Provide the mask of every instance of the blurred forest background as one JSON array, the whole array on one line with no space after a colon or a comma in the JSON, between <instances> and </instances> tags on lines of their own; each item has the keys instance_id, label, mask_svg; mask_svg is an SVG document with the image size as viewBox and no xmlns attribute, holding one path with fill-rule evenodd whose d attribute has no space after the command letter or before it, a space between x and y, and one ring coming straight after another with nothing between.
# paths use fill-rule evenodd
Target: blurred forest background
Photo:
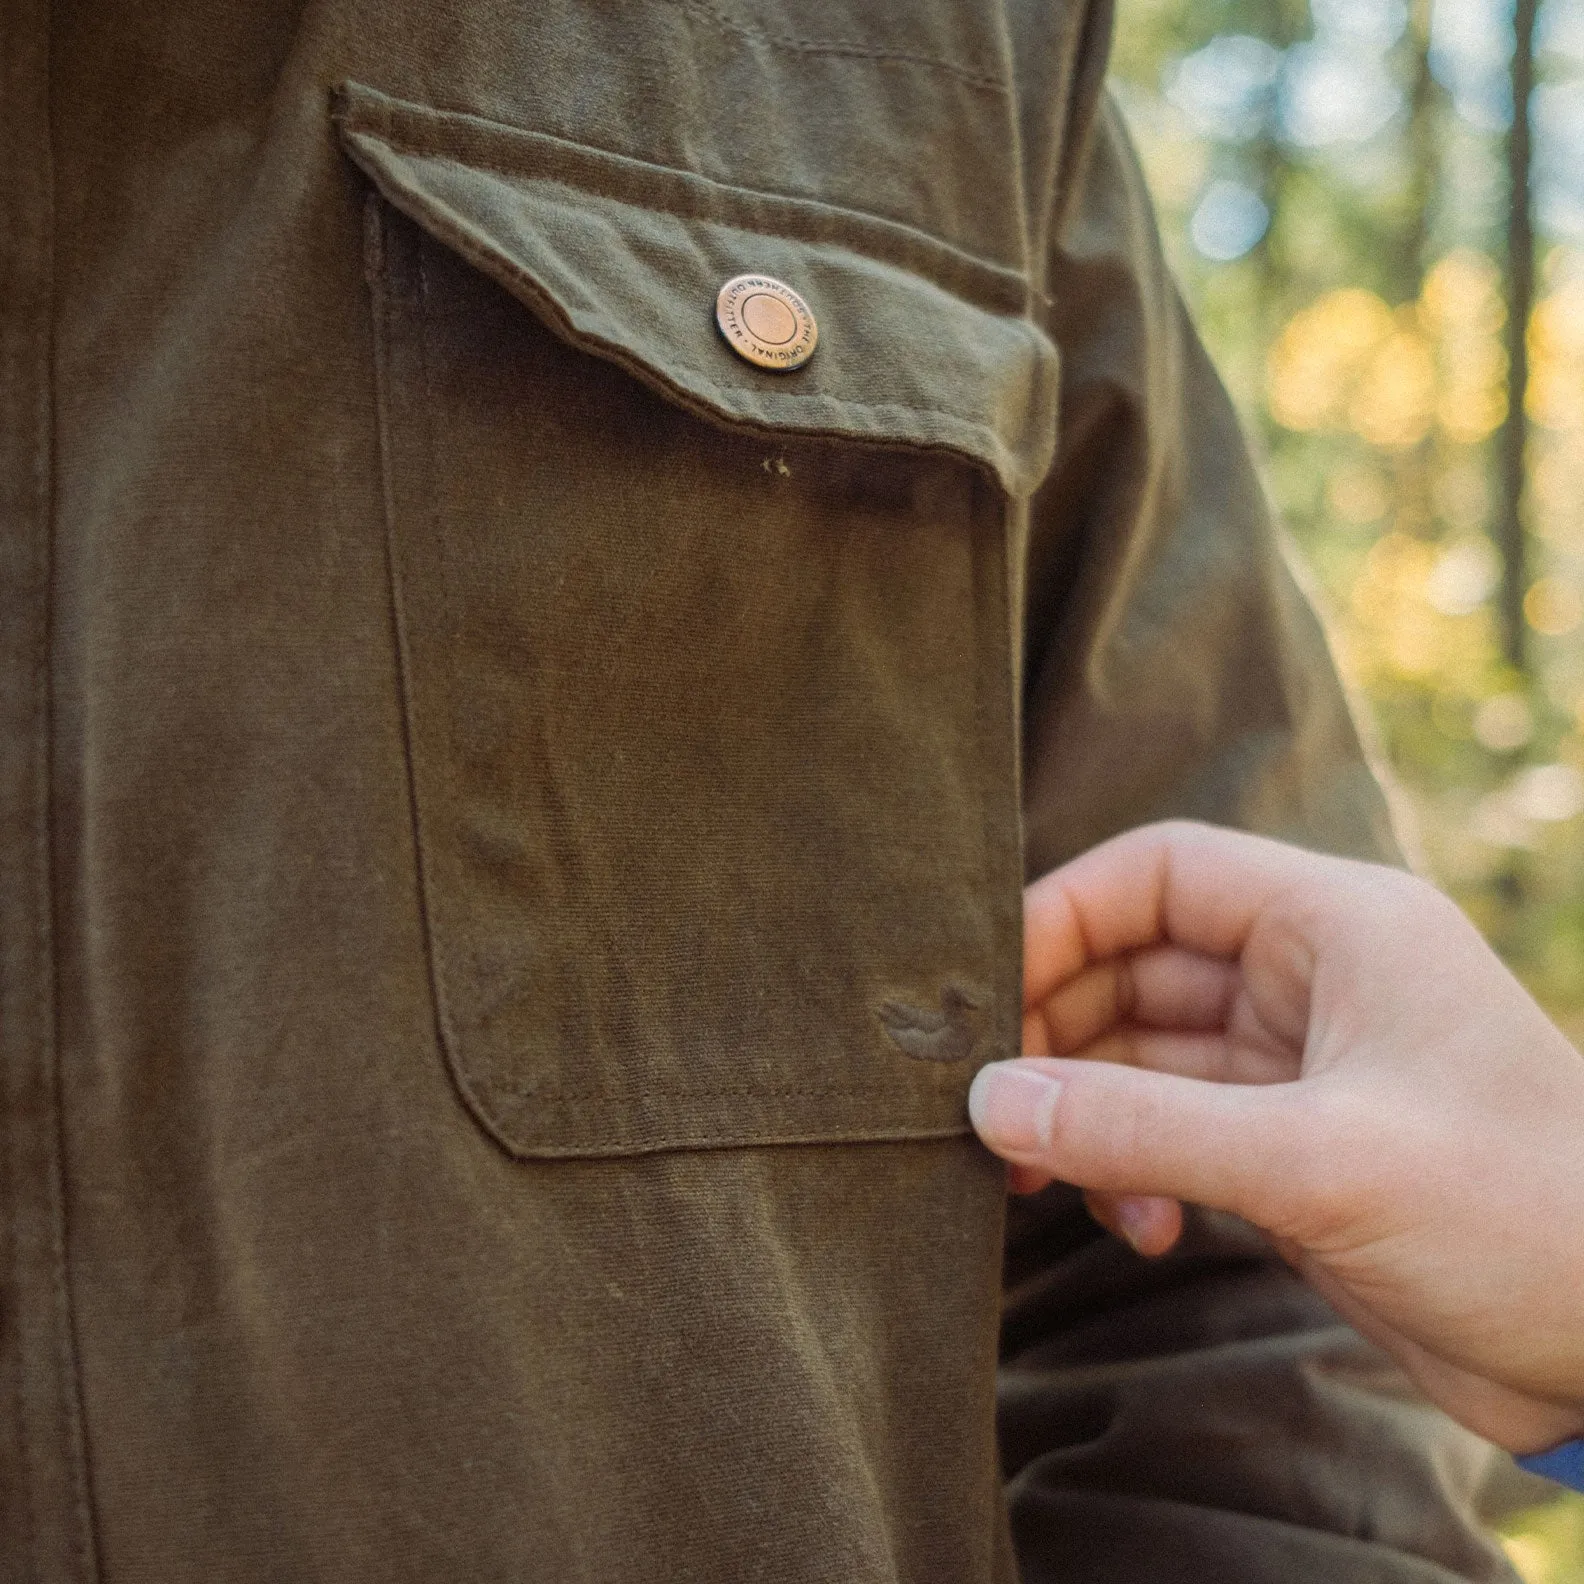
<instances>
[{"instance_id":1,"label":"blurred forest background","mask_svg":"<svg viewBox=\"0 0 1584 1584\"><path fill-rule=\"evenodd\" d=\"M1344 672L1370 709L1429 866L1576 1039L1584 1033L1584 0L1121 0L1112 74L1158 204L1169 253L1207 341L1261 448L1277 504L1312 571ZM1530 1584L1584 1584L1584 1499L1566 1498L1510 1520L1505 1544Z\"/></svg>"}]
</instances>

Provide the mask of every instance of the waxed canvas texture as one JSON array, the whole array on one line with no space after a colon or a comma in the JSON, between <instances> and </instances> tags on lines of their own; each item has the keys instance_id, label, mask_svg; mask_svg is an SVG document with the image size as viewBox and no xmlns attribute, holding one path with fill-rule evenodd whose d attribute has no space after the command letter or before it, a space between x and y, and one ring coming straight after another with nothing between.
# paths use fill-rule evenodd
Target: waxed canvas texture
<instances>
[{"instance_id":1,"label":"waxed canvas texture","mask_svg":"<svg viewBox=\"0 0 1584 1584\"><path fill-rule=\"evenodd\" d=\"M1167 280L1136 165L1100 87L1111 19L1104 6L743 0L6 2L0 17L0 944L0 1577L9 1580L547 1579L1434 1581L1511 1577L1469 1511L1484 1459L1237 1226L1204 1218L1179 1254L1147 1266L1101 1236L1060 1189L1006 1212L1001 1170L967 1134L961 1099L972 1068L1016 1039L1018 880L1141 818L1190 813L1360 854L1390 855L1391 832L1312 616L1292 582L1232 412ZM802 386L728 361L708 291L727 265L809 275L823 342Z\"/></svg>"}]
</instances>

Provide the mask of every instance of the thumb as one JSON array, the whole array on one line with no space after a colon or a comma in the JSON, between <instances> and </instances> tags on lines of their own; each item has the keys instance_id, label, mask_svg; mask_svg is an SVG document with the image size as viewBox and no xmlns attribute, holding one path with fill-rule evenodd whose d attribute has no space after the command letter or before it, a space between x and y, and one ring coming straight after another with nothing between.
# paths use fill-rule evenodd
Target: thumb
<instances>
[{"instance_id":1,"label":"thumb","mask_svg":"<svg viewBox=\"0 0 1584 1584\"><path fill-rule=\"evenodd\" d=\"M1239 1086L1199 1080L1111 1063L1035 1057L989 1064L976 1075L969 1093L970 1116L983 1143L1005 1159L1092 1191L1180 1199L1235 1213L1264 1228L1288 1222L1306 1140L1290 1098L1295 1085Z\"/></svg>"}]
</instances>

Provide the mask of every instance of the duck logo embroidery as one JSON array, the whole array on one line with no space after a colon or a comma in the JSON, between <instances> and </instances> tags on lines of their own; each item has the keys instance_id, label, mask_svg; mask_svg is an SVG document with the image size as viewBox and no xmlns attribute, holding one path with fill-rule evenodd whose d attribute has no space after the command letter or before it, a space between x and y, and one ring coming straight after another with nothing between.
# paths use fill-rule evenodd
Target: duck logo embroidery
<instances>
[{"instance_id":1,"label":"duck logo embroidery","mask_svg":"<svg viewBox=\"0 0 1584 1584\"><path fill-rule=\"evenodd\" d=\"M940 1009L919 1007L895 1000L885 1002L876 1013L889 1039L908 1057L932 1062L954 1063L966 1060L971 1054L980 1036L984 998L976 998L955 983L948 983L940 991Z\"/></svg>"}]
</instances>

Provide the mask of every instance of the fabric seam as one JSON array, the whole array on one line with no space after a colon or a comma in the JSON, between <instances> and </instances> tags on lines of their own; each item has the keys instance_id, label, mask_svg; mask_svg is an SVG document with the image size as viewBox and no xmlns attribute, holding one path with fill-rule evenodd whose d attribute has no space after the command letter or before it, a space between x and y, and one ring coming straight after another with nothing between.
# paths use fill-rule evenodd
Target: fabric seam
<instances>
[{"instance_id":1,"label":"fabric seam","mask_svg":"<svg viewBox=\"0 0 1584 1584\"><path fill-rule=\"evenodd\" d=\"M541 1144L500 1142L500 1146L512 1159L557 1160L591 1160L626 1159L657 1154L716 1154L731 1151L819 1146L924 1142L948 1140L971 1135L971 1124L965 1120L959 1124L901 1129L857 1129L845 1131L817 1130L712 1138L684 1133L664 1135L652 1141L610 1144Z\"/></svg>"},{"instance_id":2,"label":"fabric seam","mask_svg":"<svg viewBox=\"0 0 1584 1584\"><path fill-rule=\"evenodd\" d=\"M462 1056L461 1043L451 1011L450 985L438 940L438 925L430 894L435 882L435 866L442 863L439 843L431 843L426 827L418 766L417 719L419 707L409 651L403 679L403 704L407 712L417 864L424 900L425 949L428 959L443 1060L465 1110L497 1145L515 1155L514 1147L478 1090ZM417 294L408 308L407 324L415 344L422 391L420 509L436 534L440 529L435 491L436 462L433 414L436 409L429 348L430 286L422 227L401 245L410 249ZM394 501L388 529L391 536L393 593L398 610L404 612L405 580L401 571L397 519L399 504ZM446 753L441 769L448 801L454 806L458 795L453 755ZM407 625L402 615L404 639Z\"/></svg>"},{"instance_id":3,"label":"fabric seam","mask_svg":"<svg viewBox=\"0 0 1584 1584\"><path fill-rule=\"evenodd\" d=\"M667 1099L706 1099L720 1096L736 1098L752 1096L780 1099L799 1097L808 1099L849 1098L897 1098L896 1086L882 1084L819 1087L713 1086L706 1089L666 1087ZM625 1091L609 1088L572 1089L541 1087L525 1084L508 1088L505 1092L514 1099L540 1099L552 1104L565 1100L646 1098L646 1090ZM965 1057L958 1062L937 1064L941 1073L964 1067L971 1058ZM912 1068L905 1070L913 1074L912 1083L918 1085L917 1071L935 1071L914 1059ZM941 1091L930 1090L927 1096L932 1100L943 1098Z\"/></svg>"},{"instance_id":4,"label":"fabric seam","mask_svg":"<svg viewBox=\"0 0 1584 1584\"><path fill-rule=\"evenodd\" d=\"M391 366L395 337L394 321L403 308L419 327L415 330L425 401L421 418L426 482L432 468L433 440L429 421L427 352L422 330L421 298L425 289L421 248L415 249L419 308L396 301L401 294L393 290L392 233L377 195L370 194L365 219L365 258L374 310L376 395L382 463L387 573L396 656L403 749L405 757L418 911L440 1056L466 1108L482 1121L482 1114L454 1058L443 976L435 946L435 923L430 898L431 845L426 834L415 740L417 704L411 674L413 665L404 609L397 520L401 510L392 404L402 399L396 389L399 375ZM491 1128L486 1128L499 1145L506 1144ZM401 285L406 288L408 271L402 268ZM368 257L376 240L379 254ZM431 510L426 489L423 509Z\"/></svg>"},{"instance_id":5,"label":"fabric seam","mask_svg":"<svg viewBox=\"0 0 1584 1584\"><path fill-rule=\"evenodd\" d=\"M1007 95L1011 92L1010 85L1000 78L945 59L910 51L889 49L840 40L808 40L773 34L738 21L699 0L665 0L675 8L713 23L720 31L759 42L776 49L808 55L826 55L871 60L881 64L898 64L934 70L953 76L969 84Z\"/></svg>"},{"instance_id":6,"label":"fabric seam","mask_svg":"<svg viewBox=\"0 0 1584 1584\"><path fill-rule=\"evenodd\" d=\"M44 970L39 977L39 1029L48 1031L49 1093L55 1133L51 1177L51 1247L58 1332L57 1364L65 1440L64 1459L70 1471L75 1522L73 1540L83 1577L98 1579L101 1574L96 1518L92 1496L80 1347L68 1255L68 1141L61 1053L61 968L57 946L56 846L54 828L56 769L56 671L53 654L56 589L55 520L58 463L55 441L56 254L58 249L54 187L53 39L45 22L45 137L47 229L49 252L47 306L45 323L43 415L36 462L42 495L42 580L44 611L39 634L39 705L43 740L39 779L38 839L42 885L38 947Z\"/></svg>"}]
</instances>

